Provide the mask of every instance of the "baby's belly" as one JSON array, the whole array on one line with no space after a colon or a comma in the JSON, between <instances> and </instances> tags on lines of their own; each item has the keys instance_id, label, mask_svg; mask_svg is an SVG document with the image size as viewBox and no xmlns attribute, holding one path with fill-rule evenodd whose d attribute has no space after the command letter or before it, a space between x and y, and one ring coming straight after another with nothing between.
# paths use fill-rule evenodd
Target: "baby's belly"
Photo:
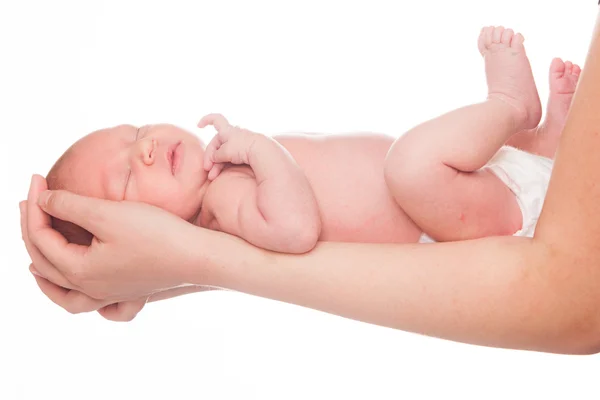
<instances>
[{"instance_id":1,"label":"baby's belly","mask_svg":"<svg viewBox=\"0 0 600 400\"><path fill-rule=\"evenodd\" d=\"M357 135L359 136L316 137L307 139L277 138L289 151L304 171L312 187L318 202L322 221L322 232L320 240L327 241L377 243L417 243L422 232L393 200L387 188L383 173L383 165L385 157L393 139L382 135Z\"/></svg>"},{"instance_id":2,"label":"baby's belly","mask_svg":"<svg viewBox=\"0 0 600 400\"><path fill-rule=\"evenodd\" d=\"M321 207L322 223L321 241L376 243L417 243L422 232L403 211L386 194L372 193L368 196L361 195L351 199L345 199L337 193L325 191L321 191L317 196Z\"/></svg>"}]
</instances>

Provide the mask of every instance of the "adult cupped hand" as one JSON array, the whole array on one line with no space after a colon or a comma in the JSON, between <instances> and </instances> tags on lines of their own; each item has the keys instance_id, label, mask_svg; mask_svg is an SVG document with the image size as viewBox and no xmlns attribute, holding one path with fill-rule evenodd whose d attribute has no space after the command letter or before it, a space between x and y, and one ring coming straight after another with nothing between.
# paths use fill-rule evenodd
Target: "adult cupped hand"
<instances>
[{"instance_id":1,"label":"adult cupped hand","mask_svg":"<svg viewBox=\"0 0 600 400\"><path fill-rule=\"evenodd\" d=\"M188 283L184 272L194 268L189 259L190 247L196 244L191 240L195 226L163 210L145 204L128 202L117 202L80 196L64 191L47 191L46 179L36 175L32 179L27 201L21 203L22 236L33 264L32 270L41 289L53 300L60 298L66 301L70 295L70 304L78 303L84 312L114 304L105 309L108 313L117 311L119 305L113 303L129 301L130 314L140 310L148 296L156 292ZM51 228L50 215L77 224L93 234L94 238L90 246L83 246L70 243L61 235Z\"/></svg>"}]
</instances>

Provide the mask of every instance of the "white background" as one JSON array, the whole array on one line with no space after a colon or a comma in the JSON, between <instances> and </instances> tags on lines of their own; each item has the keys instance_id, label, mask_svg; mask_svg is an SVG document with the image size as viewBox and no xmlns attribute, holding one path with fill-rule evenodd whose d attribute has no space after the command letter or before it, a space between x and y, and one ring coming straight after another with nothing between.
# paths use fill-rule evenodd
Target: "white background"
<instances>
[{"instance_id":1,"label":"white background","mask_svg":"<svg viewBox=\"0 0 600 400\"><path fill-rule=\"evenodd\" d=\"M483 25L501 24L523 31L542 98L547 96L546 70L553 56L562 56L583 63L596 14L595 0L557 1L530 0L378 1L213 1L177 2L2 1L0 8L0 122L1 126L0 269L0 399L154 399L163 398L256 399L406 398L519 399L599 399L600 356L574 357L482 348L443 341L355 322L298 307L232 293L204 293L148 305L132 323L110 323L94 313L72 316L43 297L27 270L29 261L19 234L18 201L25 197L31 173L45 174L57 157L74 141L94 129L122 123L172 122L194 131L195 121L208 112L223 112L232 123L265 133L288 131L338 132L368 130L398 135L418 122L485 97L483 67L475 42Z\"/></svg>"}]
</instances>

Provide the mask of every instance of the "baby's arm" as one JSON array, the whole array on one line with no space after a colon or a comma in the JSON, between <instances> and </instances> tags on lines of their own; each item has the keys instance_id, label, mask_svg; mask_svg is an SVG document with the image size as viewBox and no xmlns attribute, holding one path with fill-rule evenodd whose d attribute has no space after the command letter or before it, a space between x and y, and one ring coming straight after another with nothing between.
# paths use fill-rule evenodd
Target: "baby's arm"
<instances>
[{"instance_id":1,"label":"baby's arm","mask_svg":"<svg viewBox=\"0 0 600 400\"><path fill-rule=\"evenodd\" d=\"M209 207L216 221L219 230L236 235L257 246L270 250L289 253L303 253L313 249L320 235L321 223L317 202L310 184L304 173L286 149L274 140L266 136L231 126L222 115L210 115L203 118L198 125L202 128L211 123L219 132L207 147L205 158L205 169L209 171L209 179L215 179L219 174L226 163L241 165L246 164L252 169L253 175L241 173L227 173L211 184L212 188L206 196L203 207Z\"/></svg>"}]
</instances>

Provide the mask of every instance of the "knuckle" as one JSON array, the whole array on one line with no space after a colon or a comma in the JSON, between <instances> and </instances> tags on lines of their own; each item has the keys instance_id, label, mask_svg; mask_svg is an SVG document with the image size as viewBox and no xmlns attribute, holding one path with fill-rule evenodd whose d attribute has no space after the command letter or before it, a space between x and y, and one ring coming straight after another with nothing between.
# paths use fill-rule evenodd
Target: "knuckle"
<instances>
[{"instance_id":1,"label":"knuckle","mask_svg":"<svg viewBox=\"0 0 600 400\"><path fill-rule=\"evenodd\" d=\"M120 319L123 322L131 322L136 316L136 314L124 314L126 315L122 315Z\"/></svg>"},{"instance_id":2,"label":"knuckle","mask_svg":"<svg viewBox=\"0 0 600 400\"><path fill-rule=\"evenodd\" d=\"M59 191L55 191L57 192L51 192L47 198L46 201L47 207L50 209L62 209L65 205L65 200L63 194Z\"/></svg>"},{"instance_id":3,"label":"knuckle","mask_svg":"<svg viewBox=\"0 0 600 400\"><path fill-rule=\"evenodd\" d=\"M64 275L66 280L72 284L76 289L81 291L89 295L94 298L100 298L93 295L97 291L97 287L96 280L92 276L87 268L80 264L76 264L76 265L69 269L64 271Z\"/></svg>"},{"instance_id":4,"label":"knuckle","mask_svg":"<svg viewBox=\"0 0 600 400\"><path fill-rule=\"evenodd\" d=\"M71 314L79 314L83 312L83 308L80 304L76 303L69 303L64 306L65 310Z\"/></svg>"},{"instance_id":5,"label":"knuckle","mask_svg":"<svg viewBox=\"0 0 600 400\"><path fill-rule=\"evenodd\" d=\"M64 274L66 278L74 284L80 287L84 286L86 279L85 273L85 269L81 263L76 263L70 269L65 269Z\"/></svg>"},{"instance_id":6,"label":"knuckle","mask_svg":"<svg viewBox=\"0 0 600 400\"><path fill-rule=\"evenodd\" d=\"M101 299L103 300L108 298L109 294L107 290L101 288L95 287L94 288L90 288L87 292L89 296L95 299Z\"/></svg>"},{"instance_id":7,"label":"knuckle","mask_svg":"<svg viewBox=\"0 0 600 400\"><path fill-rule=\"evenodd\" d=\"M83 211L88 221L95 225L97 225L105 223L106 219L106 217L102 211L102 208L98 206L94 206L96 207L89 207L84 210Z\"/></svg>"}]
</instances>

